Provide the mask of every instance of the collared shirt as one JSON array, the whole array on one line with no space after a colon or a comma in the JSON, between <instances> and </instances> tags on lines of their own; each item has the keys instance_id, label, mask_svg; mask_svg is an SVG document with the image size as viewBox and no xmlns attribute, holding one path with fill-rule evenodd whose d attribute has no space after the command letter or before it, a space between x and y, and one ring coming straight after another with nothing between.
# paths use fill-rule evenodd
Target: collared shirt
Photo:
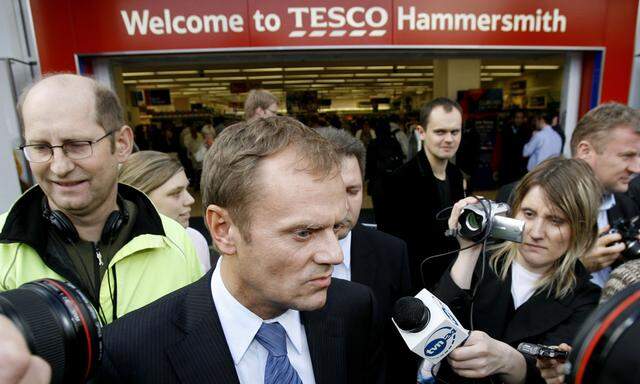
<instances>
[{"instance_id":1,"label":"collared shirt","mask_svg":"<svg viewBox=\"0 0 640 384\"><path fill-rule=\"evenodd\" d=\"M609 223L607 213L607 211L616 205L615 198L613 194L609 193L604 195L602 201L599 211L597 220L598 228L600 229L610 224ZM591 282L601 287L603 287L607 280L612 270L610 266L594 272L591 275Z\"/></svg>"},{"instance_id":2,"label":"collared shirt","mask_svg":"<svg viewBox=\"0 0 640 384\"><path fill-rule=\"evenodd\" d=\"M343 253L343 262L334 266L333 268L332 277L338 278L351 281L351 267L350 263L351 259L351 247L352 231L349 231L346 237L338 241Z\"/></svg>"},{"instance_id":3,"label":"collared shirt","mask_svg":"<svg viewBox=\"0 0 640 384\"><path fill-rule=\"evenodd\" d=\"M255 338L263 320L244 306L227 290L221 277L221 264L223 257L221 256L213 273L211 284L212 295L227 343L230 350L239 380L241 384L263 383L268 352ZM289 309L278 317L264 321L268 323L279 322L286 331L287 338L286 342L288 358L304 384L315 384L315 380L305 330L300 320L300 313L295 310Z\"/></svg>"},{"instance_id":4,"label":"collared shirt","mask_svg":"<svg viewBox=\"0 0 640 384\"><path fill-rule=\"evenodd\" d=\"M561 154L562 148L562 140L559 134L552 129L550 125L545 125L539 132L535 133L527 144L526 143L523 149L523 157L529 157L526 170L530 171L538 164L547 159Z\"/></svg>"}]
</instances>

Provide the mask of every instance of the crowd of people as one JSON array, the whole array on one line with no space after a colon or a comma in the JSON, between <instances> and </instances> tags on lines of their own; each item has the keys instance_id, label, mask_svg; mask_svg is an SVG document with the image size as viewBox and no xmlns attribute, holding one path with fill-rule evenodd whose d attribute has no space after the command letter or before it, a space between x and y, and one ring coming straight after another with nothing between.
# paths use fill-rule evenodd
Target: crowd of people
<instances>
[{"instance_id":1,"label":"crowd of people","mask_svg":"<svg viewBox=\"0 0 640 384\"><path fill-rule=\"evenodd\" d=\"M0 291L11 290L44 276L73 283L85 294L104 324L102 359L94 381L109 383L415 383L424 362L408 350L391 319L396 300L427 288L447 305L471 335L431 372L443 382L563 383L565 370L561 362L533 359L515 349L523 341L570 350L576 332L602 299L640 279L636 258L622 234L611 229L634 221L640 211L628 186L640 171L640 112L619 103L607 103L592 109L579 121L570 140L572 159L559 156L564 139L552 126L552 116L536 115L533 132L525 133L523 112L514 110L512 123L500 131L501 160L495 174L503 186L498 198L511 204L510 216L524 222L523 242L473 242L458 235L459 217L465 206L484 198L473 196L464 171L453 162L464 138L462 107L453 100L437 98L423 105L418 116L391 116L346 123L316 116L304 122L279 114L278 99L265 90L251 90L245 104L245 120L219 128L213 125L184 128L177 136L168 128L153 145L143 139L146 130L127 127L117 95L91 78L60 74L45 77L23 92L18 106L25 144L21 147L37 183L0 216ZM47 382L51 374L48 364L30 353L18 329L0 315L0 382ZM189 190L190 177L200 188L204 221L212 244L189 225L193 198ZM359 219L365 190L372 195L377 229Z\"/></svg>"}]
</instances>

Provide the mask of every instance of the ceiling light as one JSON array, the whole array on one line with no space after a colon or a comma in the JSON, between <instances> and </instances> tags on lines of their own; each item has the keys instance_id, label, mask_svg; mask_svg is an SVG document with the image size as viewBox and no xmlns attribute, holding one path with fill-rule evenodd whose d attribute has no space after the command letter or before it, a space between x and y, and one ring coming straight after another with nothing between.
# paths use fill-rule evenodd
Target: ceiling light
<instances>
[{"instance_id":1,"label":"ceiling light","mask_svg":"<svg viewBox=\"0 0 640 384\"><path fill-rule=\"evenodd\" d=\"M158 83L173 82L173 79L141 79L143 80L138 80L138 83Z\"/></svg>"},{"instance_id":2,"label":"ceiling light","mask_svg":"<svg viewBox=\"0 0 640 384\"><path fill-rule=\"evenodd\" d=\"M178 70L174 71L159 71L155 73L158 75L183 75L196 74L200 73L196 70Z\"/></svg>"},{"instance_id":3,"label":"ceiling light","mask_svg":"<svg viewBox=\"0 0 640 384\"><path fill-rule=\"evenodd\" d=\"M284 82L282 81L263 81L262 84L264 85L268 85L281 84Z\"/></svg>"},{"instance_id":4,"label":"ceiling light","mask_svg":"<svg viewBox=\"0 0 640 384\"><path fill-rule=\"evenodd\" d=\"M493 70L520 70L522 66L518 65L484 65L480 67L482 68L480 69Z\"/></svg>"},{"instance_id":5,"label":"ceiling light","mask_svg":"<svg viewBox=\"0 0 640 384\"><path fill-rule=\"evenodd\" d=\"M559 69L559 65L525 65L524 68L526 70L555 70Z\"/></svg>"},{"instance_id":6,"label":"ceiling light","mask_svg":"<svg viewBox=\"0 0 640 384\"><path fill-rule=\"evenodd\" d=\"M320 79L316 81L319 83L344 83L345 81L345 79Z\"/></svg>"},{"instance_id":7,"label":"ceiling light","mask_svg":"<svg viewBox=\"0 0 640 384\"><path fill-rule=\"evenodd\" d=\"M309 84L313 82L312 80L285 80L284 83L287 84Z\"/></svg>"},{"instance_id":8,"label":"ceiling light","mask_svg":"<svg viewBox=\"0 0 640 384\"><path fill-rule=\"evenodd\" d=\"M425 69L432 69L435 67L432 65L426 65L424 66L408 66L401 68L404 69L412 70ZM397 69L402 69L399 67L397 67Z\"/></svg>"},{"instance_id":9,"label":"ceiling light","mask_svg":"<svg viewBox=\"0 0 640 384\"><path fill-rule=\"evenodd\" d=\"M494 73L489 73L488 76L499 77L514 77L523 75L519 72L492 72Z\"/></svg>"},{"instance_id":10,"label":"ceiling light","mask_svg":"<svg viewBox=\"0 0 640 384\"><path fill-rule=\"evenodd\" d=\"M284 70L288 72L291 71L320 71L324 70L324 67L292 67L288 68L284 68Z\"/></svg>"},{"instance_id":11,"label":"ceiling light","mask_svg":"<svg viewBox=\"0 0 640 384\"><path fill-rule=\"evenodd\" d=\"M422 73L392 73L388 76L395 77L411 77L422 76Z\"/></svg>"},{"instance_id":12,"label":"ceiling light","mask_svg":"<svg viewBox=\"0 0 640 384\"><path fill-rule=\"evenodd\" d=\"M249 76L248 79L251 80L259 80L276 79L281 79L282 77L282 75L265 75L263 76Z\"/></svg>"},{"instance_id":13,"label":"ceiling light","mask_svg":"<svg viewBox=\"0 0 640 384\"><path fill-rule=\"evenodd\" d=\"M128 72L124 73L123 71L122 76L125 77L144 76L150 76L155 75L155 72Z\"/></svg>"},{"instance_id":14,"label":"ceiling light","mask_svg":"<svg viewBox=\"0 0 640 384\"><path fill-rule=\"evenodd\" d=\"M198 81L196 82L205 81L209 81L212 79L208 77L190 77L188 78L176 78L175 80L180 82L187 81Z\"/></svg>"},{"instance_id":15,"label":"ceiling light","mask_svg":"<svg viewBox=\"0 0 640 384\"><path fill-rule=\"evenodd\" d=\"M392 70L395 68L392 66L367 66L366 69L369 70Z\"/></svg>"},{"instance_id":16,"label":"ceiling light","mask_svg":"<svg viewBox=\"0 0 640 384\"><path fill-rule=\"evenodd\" d=\"M354 77L385 77L389 75L390 74L384 73L358 73L354 75L356 76Z\"/></svg>"},{"instance_id":17,"label":"ceiling light","mask_svg":"<svg viewBox=\"0 0 640 384\"><path fill-rule=\"evenodd\" d=\"M320 74L319 76L322 78L351 78L355 75L351 73L347 74Z\"/></svg>"},{"instance_id":18,"label":"ceiling light","mask_svg":"<svg viewBox=\"0 0 640 384\"><path fill-rule=\"evenodd\" d=\"M135 80L125 80L124 79L123 84L135 84L138 82Z\"/></svg>"},{"instance_id":19,"label":"ceiling light","mask_svg":"<svg viewBox=\"0 0 640 384\"><path fill-rule=\"evenodd\" d=\"M364 66L339 66L337 67L327 67L326 70L334 70L338 71L343 70L347 71L356 70L364 70L367 68Z\"/></svg>"},{"instance_id":20,"label":"ceiling light","mask_svg":"<svg viewBox=\"0 0 640 384\"><path fill-rule=\"evenodd\" d=\"M250 68L246 69L243 69L242 72L280 72L284 69L282 68Z\"/></svg>"},{"instance_id":21,"label":"ceiling light","mask_svg":"<svg viewBox=\"0 0 640 384\"><path fill-rule=\"evenodd\" d=\"M492 77L481 77L481 79L479 80L484 81L492 81L495 79Z\"/></svg>"},{"instance_id":22,"label":"ceiling light","mask_svg":"<svg viewBox=\"0 0 640 384\"><path fill-rule=\"evenodd\" d=\"M231 76L229 77L212 77L211 80L222 80L231 81L242 80L246 80L246 77L244 76Z\"/></svg>"}]
</instances>

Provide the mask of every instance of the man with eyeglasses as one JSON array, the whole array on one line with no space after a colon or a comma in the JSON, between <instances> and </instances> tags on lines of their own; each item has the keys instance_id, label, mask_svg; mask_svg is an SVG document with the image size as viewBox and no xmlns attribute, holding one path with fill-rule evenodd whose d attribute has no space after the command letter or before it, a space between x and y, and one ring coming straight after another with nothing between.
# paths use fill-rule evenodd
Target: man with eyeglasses
<instances>
[{"instance_id":1,"label":"man with eyeglasses","mask_svg":"<svg viewBox=\"0 0 640 384\"><path fill-rule=\"evenodd\" d=\"M0 291L14 289L27 282L46 277L69 281L78 286L97 309L102 321L107 323L198 279L203 274L195 251L186 233L180 224L159 214L146 196L134 188L117 183L118 166L128 158L133 146L132 129L124 124L122 109L115 94L92 79L75 75L61 74L44 78L21 94L18 108L26 144L20 147L28 161L37 184L22 195L7 213L0 215Z\"/></svg>"},{"instance_id":2,"label":"man with eyeglasses","mask_svg":"<svg viewBox=\"0 0 640 384\"><path fill-rule=\"evenodd\" d=\"M278 99L269 91L262 89L253 89L248 94L244 106L244 113L245 121L249 122L258 118L264 118L278 115Z\"/></svg>"}]
</instances>

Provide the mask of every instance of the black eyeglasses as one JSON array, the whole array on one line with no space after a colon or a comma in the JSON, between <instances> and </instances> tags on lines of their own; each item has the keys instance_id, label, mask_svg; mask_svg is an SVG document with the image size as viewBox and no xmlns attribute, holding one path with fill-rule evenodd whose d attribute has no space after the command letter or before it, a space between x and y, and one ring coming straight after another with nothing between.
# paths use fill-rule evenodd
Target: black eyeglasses
<instances>
[{"instance_id":1,"label":"black eyeglasses","mask_svg":"<svg viewBox=\"0 0 640 384\"><path fill-rule=\"evenodd\" d=\"M19 147L23 152L27 160L34 163L40 163L49 161L53 156L53 152L54 148L61 148L63 152L69 159L78 160L87 158L93 155L93 145L99 142L110 135L116 132L116 129L107 133L103 136L95 140L91 141L90 140L68 141L61 145L52 146L47 144L38 144L24 145Z\"/></svg>"}]
</instances>

